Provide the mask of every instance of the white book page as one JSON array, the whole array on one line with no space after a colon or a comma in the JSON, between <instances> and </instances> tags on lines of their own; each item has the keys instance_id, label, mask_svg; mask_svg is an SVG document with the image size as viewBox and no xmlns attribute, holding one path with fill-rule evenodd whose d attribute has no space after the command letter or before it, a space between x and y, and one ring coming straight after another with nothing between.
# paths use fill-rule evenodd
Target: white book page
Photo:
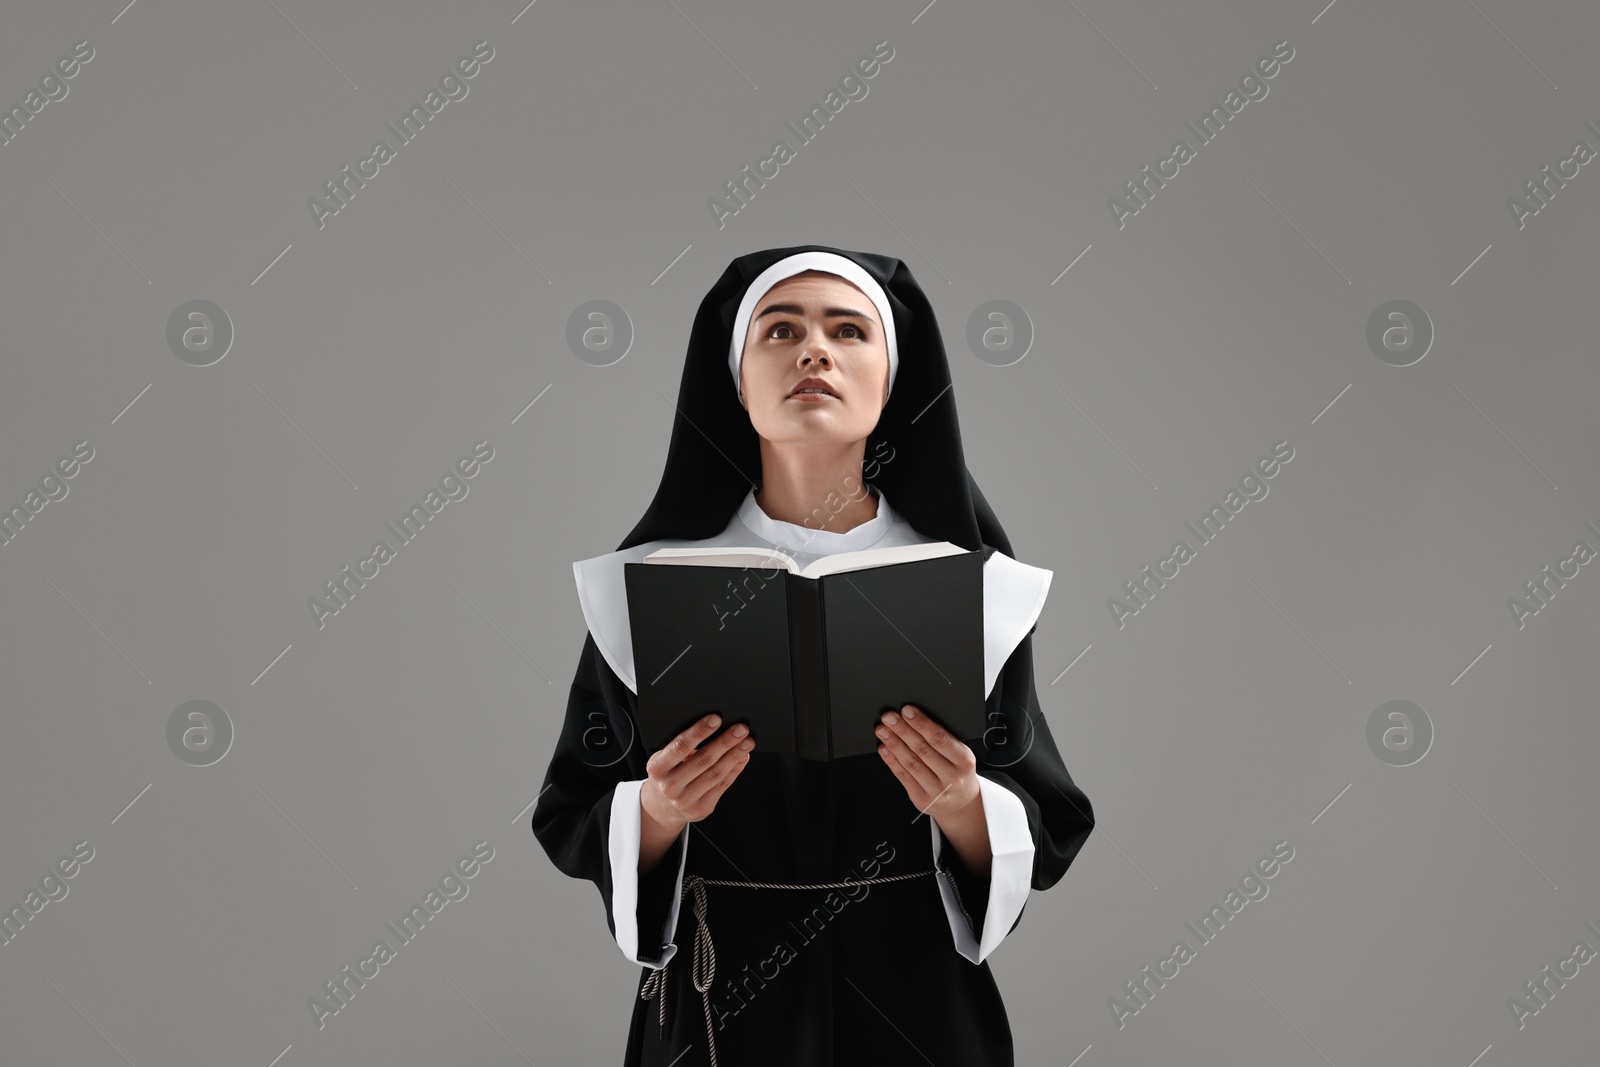
<instances>
[{"instance_id":1,"label":"white book page","mask_svg":"<svg viewBox=\"0 0 1600 1067\"><path fill-rule=\"evenodd\" d=\"M800 569L793 558L771 550L754 547L681 547L659 549L643 557L643 562L653 564L743 567L785 569L798 574Z\"/></svg>"},{"instance_id":2,"label":"white book page","mask_svg":"<svg viewBox=\"0 0 1600 1067\"><path fill-rule=\"evenodd\" d=\"M811 578L963 553L967 551L950 542L937 542L832 554L819 559L801 569L793 558L772 550L755 547L688 547L659 549L646 555L642 561L653 564L781 568L802 577Z\"/></svg>"},{"instance_id":3,"label":"white book page","mask_svg":"<svg viewBox=\"0 0 1600 1067\"><path fill-rule=\"evenodd\" d=\"M841 573L946 556L964 554L969 551L947 541L864 550L830 555L815 561L798 572L802 577L817 578L830 574Z\"/></svg>"}]
</instances>

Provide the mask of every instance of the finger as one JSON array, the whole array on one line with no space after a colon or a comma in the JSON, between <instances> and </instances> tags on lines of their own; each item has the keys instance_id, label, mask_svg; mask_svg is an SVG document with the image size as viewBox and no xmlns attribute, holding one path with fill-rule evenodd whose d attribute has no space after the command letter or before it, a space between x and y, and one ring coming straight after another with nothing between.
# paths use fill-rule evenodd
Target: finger
<instances>
[{"instance_id":1,"label":"finger","mask_svg":"<svg viewBox=\"0 0 1600 1067\"><path fill-rule=\"evenodd\" d=\"M713 712L681 732L649 761L656 763L659 773L663 775L695 754L697 747L721 725L721 718Z\"/></svg>"},{"instance_id":2,"label":"finger","mask_svg":"<svg viewBox=\"0 0 1600 1067\"><path fill-rule=\"evenodd\" d=\"M713 765L698 776L684 788L679 802L686 805L699 805L707 800L716 801L748 762L749 750L742 747L733 747L722 754Z\"/></svg>"},{"instance_id":3,"label":"finger","mask_svg":"<svg viewBox=\"0 0 1600 1067\"><path fill-rule=\"evenodd\" d=\"M936 747L903 714L885 712L883 717L887 726L924 764L930 771L939 777L942 784L951 781L960 776L960 769Z\"/></svg>"},{"instance_id":4,"label":"finger","mask_svg":"<svg viewBox=\"0 0 1600 1067\"><path fill-rule=\"evenodd\" d=\"M878 751L883 761L897 780L901 782L913 804L920 809L922 799L925 795L921 787L902 766L886 746L880 745Z\"/></svg>"},{"instance_id":5,"label":"finger","mask_svg":"<svg viewBox=\"0 0 1600 1067\"><path fill-rule=\"evenodd\" d=\"M895 761L907 772L908 776L930 796L942 791L944 784L940 779L907 744L892 726L882 725L878 728L880 732L880 741L889 751L889 758Z\"/></svg>"},{"instance_id":6,"label":"finger","mask_svg":"<svg viewBox=\"0 0 1600 1067\"><path fill-rule=\"evenodd\" d=\"M902 720L918 732L932 748L950 763L953 774L958 775L975 767L976 756L968 746L915 705L908 705L910 711L901 715Z\"/></svg>"},{"instance_id":7,"label":"finger","mask_svg":"<svg viewBox=\"0 0 1600 1067\"><path fill-rule=\"evenodd\" d=\"M716 737L702 743L695 755L683 761L664 776L681 791L690 787L699 776L707 772L725 753L746 741L752 740L748 735L748 727L741 723L733 726Z\"/></svg>"}]
</instances>

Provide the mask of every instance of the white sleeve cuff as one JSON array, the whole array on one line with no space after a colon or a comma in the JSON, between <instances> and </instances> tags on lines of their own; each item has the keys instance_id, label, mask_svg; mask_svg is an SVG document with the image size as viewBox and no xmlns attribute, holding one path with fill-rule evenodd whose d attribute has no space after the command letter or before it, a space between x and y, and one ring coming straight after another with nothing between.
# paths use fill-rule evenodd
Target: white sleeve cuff
<instances>
[{"instance_id":1,"label":"white sleeve cuff","mask_svg":"<svg viewBox=\"0 0 1600 1067\"><path fill-rule=\"evenodd\" d=\"M992 855L988 901L982 925L982 942L976 941L947 878L938 878L939 888L957 951L972 963L981 963L1008 934L1022 911L1030 890L1035 849L1025 810L1019 798L1007 788L980 775L978 779ZM933 856L936 862L940 856L942 835L936 821L930 818Z\"/></svg>"},{"instance_id":2,"label":"white sleeve cuff","mask_svg":"<svg viewBox=\"0 0 1600 1067\"><path fill-rule=\"evenodd\" d=\"M686 825L679 839L682 843L676 887L668 921L660 936L665 946L658 961L639 959L638 900L638 867L641 833L640 792L645 780L619 782L615 787L612 801L608 846L612 877L612 913L617 943L630 962L655 970L665 967L676 953L675 934L679 913L687 854L687 838L691 824ZM653 944L647 947L653 951L657 946Z\"/></svg>"}]
</instances>

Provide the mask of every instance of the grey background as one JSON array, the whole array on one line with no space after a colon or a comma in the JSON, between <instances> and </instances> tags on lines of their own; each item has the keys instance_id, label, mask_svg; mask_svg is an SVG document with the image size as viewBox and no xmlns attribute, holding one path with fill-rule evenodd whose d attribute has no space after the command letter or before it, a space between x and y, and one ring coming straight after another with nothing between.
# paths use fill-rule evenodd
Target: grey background
<instances>
[{"instance_id":1,"label":"grey background","mask_svg":"<svg viewBox=\"0 0 1600 1067\"><path fill-rule=\"evenodd\" d=\"M0 555L3 741L0 745L0 900L9 910L81 839L96 855L0 954L0 1063L24 1064L616 1063L639 971L618 953L594 887L556 872L527 827L584 635L569 563L616 547L657 486L690 322L701 296L734 256L811 241L902 257L931 296L950 353L969 464L1025 561L1055 572L1034 644L1041 699L1067 765L1094 803L1098 827L1061 884L1031 897L1020 927L991 957L1023 1064L1568 1064L1593 1057L1598 977L1588 965L1519 1033L1506 1001L1600 922L1594 711L1600 580L1589 566L1519 631L1506 602L1600 523L1594 312L1600 179L1591 163L1520 231L1505 202L1600 123L1595 5L1553 2L932 4L424 4L12 3L0 17L0 103L9 109L80 39L96 56L0 155L4 360L0 399L0 502L9 509L80 439L96 456ZM480 839L496 850L469 888L320 1032L306 1003ZM480 439L496 458L348 607L319 630L305 604ZM1121 630L1105 604L1281 439L1296 451L1269 488ZM305 204L482 39L496 51L470 86L320 231ZM1280 839L1296 851L1270 887L1120 1030L1107 1004ZM868 88L720 231L705 205L883 39L895 50ZM1119 231L1106 205L1282 39L1296 54L1216 140ZM966 349L967 315L992 298L1022 306L1037 333L1026 359L997 368ZM566 348L567 315L592 298L622 306L637 335L625 359L598 369ZM1366 347L1368 315L1393 298L1420 304L1437 332L1425 359L1396 369ZM166 347L168 316L194 298L220 304L237 333L225 359L197 369ZM1436 735L1420 763L1388 766L1366 746L1368 716L1394 698L1423 707ZM225 759L201 769L168 750L168 717L195 698L221 705L236 731Z\"/></svg>"}]
</instances>

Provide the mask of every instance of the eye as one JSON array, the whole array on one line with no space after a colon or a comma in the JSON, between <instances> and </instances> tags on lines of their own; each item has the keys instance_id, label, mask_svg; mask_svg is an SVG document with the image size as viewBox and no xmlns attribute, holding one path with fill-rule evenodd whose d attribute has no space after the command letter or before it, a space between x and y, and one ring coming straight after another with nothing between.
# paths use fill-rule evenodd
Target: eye
<instances>
[{"instance_id":1,"label":"eye","mask_svg":"<svg viewBox=\"0 0 1600 1067\"><path fill-rule=\"evenodd\" d=\"M792 336L792 326L788 323L775 323L768 331L767 338L787 339ZM840 327L840 331L850 331L841 335L852 339L867 340L866 334L861 327L853 323L845 323ZM786 332L781 334L776 332L781 330Z\"/></svg>"}]
</instances>

